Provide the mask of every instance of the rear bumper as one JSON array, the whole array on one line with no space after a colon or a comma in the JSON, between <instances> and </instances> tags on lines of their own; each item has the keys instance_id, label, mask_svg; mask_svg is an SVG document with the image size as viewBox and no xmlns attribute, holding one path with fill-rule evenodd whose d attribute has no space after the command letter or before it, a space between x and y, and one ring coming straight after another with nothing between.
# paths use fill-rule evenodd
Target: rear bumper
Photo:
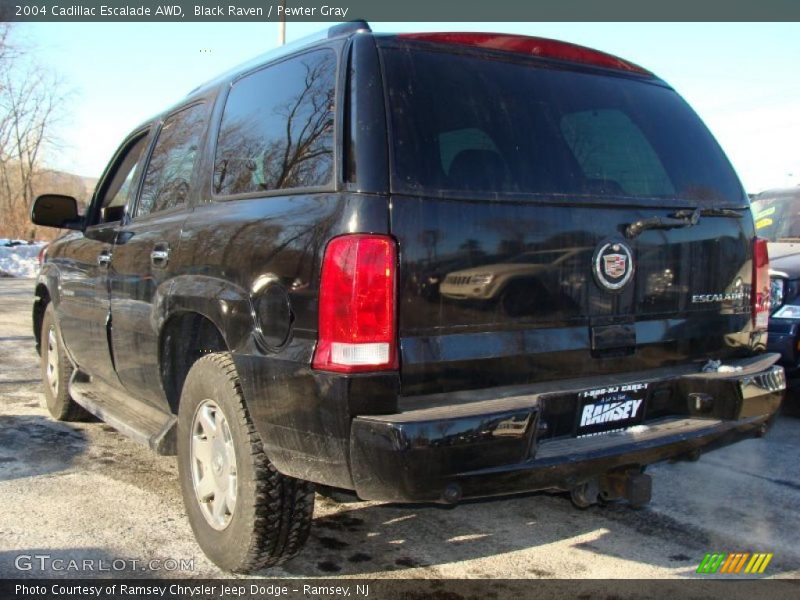
<instances>
[{"instance_id":1,"label":"rear bumper","mask_svg":"<svg viewBox=\"0 0 800 600\"><path fill-rule=\"evenodd\" d=\"M596 381L559 382L559 392L541 391L495 399L420 408L393 415L356 417L352 424L350 450L352 476L357 494L363 499L402 502L444 502L446 489L449 497L475 498L546 489L569 489L591 478L620 467L641 466L699 451L704 452L758 434L777 411L786 385L783 368L774 365L779 355L769 355L738 362L742 371L726 373L681 372L668 377L644 373L615 378L617 384L652 381L671 386L672 392L685 398L686 413L645 420L645 424L620 432L581 438L566 436L545 439L546 402L556 396L563 398L598 385ZM699 412L688 395L699 393L712 397L712 403Z\"/></svg>"}]
</instances>

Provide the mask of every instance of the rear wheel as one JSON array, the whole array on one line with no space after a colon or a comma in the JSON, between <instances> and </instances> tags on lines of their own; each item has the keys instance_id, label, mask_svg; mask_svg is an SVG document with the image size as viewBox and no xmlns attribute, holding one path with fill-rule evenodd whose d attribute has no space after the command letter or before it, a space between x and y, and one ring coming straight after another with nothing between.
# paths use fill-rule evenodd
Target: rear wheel
<instances>
[{"instance_id":1,"label":"rear wheel","mask_svg":"<svg viewBox=\"0 0 800 600\"><path fill-rule=\"evenodd\" d=\"M182 391L178 419L178 453L181 487L188 517L198 543L208 557L221 568L235 572L249 572L283 562L298 554L308 537L314 509L314 484L283 475L277 471L264 454L262 442L249 417L233 361L229 353L215 353L199 359L189 371Z\"/></svg>"},{"instance_id":2,"label":"rear wheel","mask_svg":"<svg viewBox=\"0 0 800 600\"><path fill-rule=\"evenodd\" d=\"M44 392L47 408L53 418L62 421L74 421L84 419L89 415L83 408L72 400L68 391L69 382L73 369L65 352L57 326L53 305L49 304L45 311L42 323L40 338L42 379L44 384Z\"/></svg>"}]
</instances>

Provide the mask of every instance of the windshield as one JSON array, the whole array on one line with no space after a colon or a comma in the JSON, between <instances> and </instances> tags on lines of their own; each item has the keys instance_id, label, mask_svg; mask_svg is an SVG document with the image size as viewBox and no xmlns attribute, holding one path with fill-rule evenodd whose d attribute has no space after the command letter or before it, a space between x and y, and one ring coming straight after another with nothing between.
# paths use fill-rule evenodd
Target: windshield
<instances>
[{"instance_id":1,"label":"windshield","mask_svg":"<svg viewBox=\"0 0 800 600\"><path fill-rule=\"evenodd\" d=\"M800 241L800 189L797 192L756 198L752 203L751 207L756 225L757 235L772 242L787 241Z\"/></svg>"},{"instance_id":2,"label":"windshield","mask_svg":"<svg viewBox=\"0 0 800 600\"><path fill-rule=\"evenodd\" d=\"M701 121L677 94L665 86L622 77L555 68L512 55L453 53L427 49L426 45L384 40L382 50L390 109L393 141L393 187L395 191L435 193L450 192L600 196L690 200L702 205L725 203L746 206L743 190L728 161Z\"/></svg>"}]
</instances>

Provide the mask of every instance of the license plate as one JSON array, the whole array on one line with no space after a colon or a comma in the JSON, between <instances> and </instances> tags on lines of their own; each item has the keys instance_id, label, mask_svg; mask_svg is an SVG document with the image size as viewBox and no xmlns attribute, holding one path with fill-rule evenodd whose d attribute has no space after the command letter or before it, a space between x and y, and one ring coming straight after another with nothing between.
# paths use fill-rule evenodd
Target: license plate
<instances>
[{"instance_id":1,"label":"license plate","mask_svg":"<svg viewBox=\"0 0 800 600\"><path fill-rule=\"evenodd\" d=\"M584 391L578 394L578 407L576 423L576 437L604 434L625 429L643 422L645 411L645 403L648 383L633 383Z\"/></svg>"}]
</instances>

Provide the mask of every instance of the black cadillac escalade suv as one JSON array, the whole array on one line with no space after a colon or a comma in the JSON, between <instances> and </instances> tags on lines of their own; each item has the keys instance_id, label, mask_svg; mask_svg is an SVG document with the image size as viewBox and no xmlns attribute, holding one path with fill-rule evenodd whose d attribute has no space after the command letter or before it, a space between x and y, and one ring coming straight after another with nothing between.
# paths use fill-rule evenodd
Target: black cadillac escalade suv
<instances>
[{"instance_id":1,"label":"black cadillac escalade suv","mask_svg":"<svg viewBox=\"0 0 800 600\"><path fill-rule=\"evenodd\" d=\"M177 453L185 507L200 546L220 567L242 572L278 563L298 553L310 531L315 483L354 491L362 499L398 502L441 502L535 490L567 490L579 506L620 497L641 505L651 496L646 464L685 457L765 431L781 400L785 377L775 354L765 353L770 294L766 243L756 237L747 196L723 153L696 115L666 83L633 63L593 50L547 39L483 33L373 34L365 23L350 23L261 57L200 87L177 105L133 131L112 158L83 216L69 196L39 196L32 210L33 222L72 230L50 246L37 283L33 315L49 411L58 419L79 419L87 410L160 453Z\"/></svg>"}]
</instances>

